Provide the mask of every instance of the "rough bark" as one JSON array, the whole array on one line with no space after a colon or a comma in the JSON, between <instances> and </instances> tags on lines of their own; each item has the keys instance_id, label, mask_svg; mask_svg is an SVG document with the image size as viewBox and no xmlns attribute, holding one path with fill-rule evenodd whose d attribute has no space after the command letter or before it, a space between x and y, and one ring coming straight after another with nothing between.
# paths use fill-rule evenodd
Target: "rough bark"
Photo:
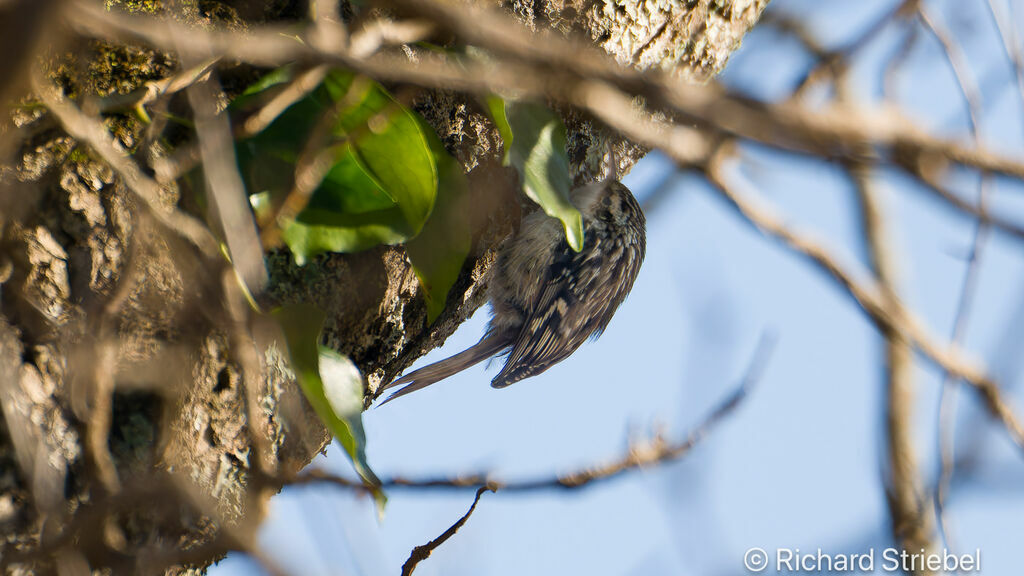
<instances>
[{"instance_id":1,"label":"rough bark","mask_svg":"<svg viewBox=\"0 0 1024 576\"><path fill-rule=\"evenodd\" d=\"M252 469L252 432L267 437L268 456L286 473L301 468L330 441L289 376L282 353L253 325L261 358L258 399L260 430L249 430L240 358L226 329L227 316L207 277L212 273L194 248L154 222L110 169L64 133L48 115L39 110L17 114L0 150L11 158L0 170L0 404L0 561L9 570L46 573L63 564L82 561L120 571L183 571L160 559L162 550L195 548L215 540L214 524L240 524L247 511L246 483ZM500 166L500 139L484 115L459 94L429 92L414 104L470 174L474 239L472 252L440 318L429 326L421 292L402 247L380 247L356 254L322 256L300 269L284 250L268 254L271 298L277 302L313 302L328 314L325 343L351 357L367 377L371 390L444 340L485 301L485 273L500 243L517 225L519 211L514 174ZM643 68L659 66L700 82L719 71L768 0L656 2L519 1L503 5L531 27L551 27L566 33L583 33L624 63ZM125 92L173 70L173 59L151 50L89 42L70 45L73 56L52 49L53 76L75 78L73 95ZM265 21L300 17L301 7L286 0L255 10L241 3L162 3L125 1L128 9L164 13L193 25L243 27ZM592 178L606 145L598 130L584 119L570 115L570 153L577 179ZM114 115L107 122L122 144L143 159L168 152L160 141L149 139L146 126L128 116ZM161 499L153 470L169 471L191 483L192 496L137 508L133 504ZM116 522L90 522L88 512L103 506L124 507ZM621 141L617 146L624 167L633 164L644 151ZM162 200L170 207L184 202L175 188L166 188ZM89 446L97 437L109 447L110 463ZM242 81L249 71L223 70L222 81L229 90L233 73ZM55 554L71 538L79 555ZM217 502L213 513L196 503L205 497ZM95 415L106 413L109 421L96 423ZM210 562L197 554L198 568Z\"/></svg>"}]
</instances>

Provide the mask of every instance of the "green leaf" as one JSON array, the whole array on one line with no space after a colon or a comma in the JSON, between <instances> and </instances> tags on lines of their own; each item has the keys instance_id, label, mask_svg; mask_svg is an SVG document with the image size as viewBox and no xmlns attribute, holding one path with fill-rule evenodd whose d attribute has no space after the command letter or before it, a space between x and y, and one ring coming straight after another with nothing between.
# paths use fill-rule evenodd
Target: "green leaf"
<instances>
[{"instance_id":1,"label":"green leaf","mask_svg":"<svg viewBox=\"0 0 1024 576\"><path fill-rule=\"evenodd\" d=\"M282 235L300 265L321 252L355 252L383 243L391 244L403 242L419 233L433 209L437 196L438 178L436 162L419 117L401 105L376 82L344 71L332 71L319 87L287 109L261 133L237 145L239 165L250 194L269 193L274 205L280 205L292 187L297 159L303 154L317 125L326 117L332 122L330 138L324 145L333 149L333 163L302 213L284 227ZM292 68L286 67L274 71L252 86L231 105L238 112L253 109L292 78Z\"/></svg>"},{"instance_id":2,"label":"green leaf","mask_svg":"<svg viewBox=\"0 0 1024 576\"><path fill-rule=\"evenodd\" d=\"M347 107L339 114L336 134L341 138L348 138L355 154L366 171L398 205L412 229L410 236L418 233L432 210L436 195L438 178L435 160L419 117L401 105L378 84L363 77L353 77L347 89L357 93L344 95L345 100L359 100L356 105ZM324 82L333 96L337 94L350 74L332 72Z\"/></svg>"},{"instance_id":3,"label":"green leaf","mask_svg":"<svg viewBox=\"0 0 1024 576\"><path fill-rule=\"evenodd\" d=\"M565 126L554 112L541 105L527 102L515 102L504 105L512 141L506 143L507 161L519 171L525 193L545 210L547 214L558 219L562 222L569 245L577 252L582 249L584 241L582 216L570 200L571 180L569 175ZM501 121L496 119L500 129Z\"/></svg>"},{"instance_id":4,"label":"green leaf","mask_svg":"<svg viewBox=\"0 0 1024 576\"><path fill-rule=\"evenodd\" d=\"M294 75L294 65L286 65L267 73L254 83L246 88L241 96L253 96L261 93L269 89L274 86L282 85L290 81ZM244 104L244 100L237 100L233 105Z\"/></svg>"},{"instance_id":5,"label":"green leaf","mask_svg":"<svg viewBox=\"0 0 1024 576\"><path fill-rule=\"evenodd\" d=\"M504 144L506 152L505 164L508 164L508 152L513 142L513 133L506 114L505 101L497 96L491 95L486 98L486 103Z\"/></svg>"},{"instance_id":6,"label":"green leaf","mask_svg":"<svg viewBox=\"0 0 1024 576\"><path fill-rule=\"evenodd\" d=\"M339 70L328 74L322 85L287 110L262 133L238 146L239 165L261 210L280 202L291 187L296 161L324 113L334 112L331 144L334 148L333 164L301 213L281 233L299 265L322 252L352 252L383 244L406 242L408 254L424 292L431 323L439 315L469 251L472 237L465 204L469 185L460 165L448 154L432 129L417 115L403 107L374 81ZM292 80L292 68L284 67L262 79L232 105L240 111L262 104L276 90Z\"/></svg>"},{"instance_id":7,"label":"green leaf","mask_svg":"<svg viewBox=\"0 0 1024 576\"><path fill-rule=\"evenodd\" d=\"M393 244L405 241L411 234L405 215L361 165L348 145L338 154L341 158L331 169L318 191L294 221L283 230L283 238L299 265L304 265L309 257L326 252L353 252L370 248L379 244ZM361 193L344 193L353 189Z\"/></svg>"},{"instance_id":8,"label":"green leaf","mask_svg":"<svg viewBox=\"0 0 1024 576\"><path fill-rule=\"evenodd\" d=\"M381 210L387 210L396 206L396 201L372 176L367 167L362 164L350 146L343 146L337 155L335 163L325 177L322 187L332 192L315 194L307 205L308 210L324 210L344 214L361 214ZM344 193L346 188L359 190L360 194Z\"/></svg>"},{"instance_id":9,"label":"green leaf","mask_svg":"<svg viewBox=\"0 0 1024 576\"><path fill-rule=\"evenodd\" d=\"M297 220L285 228L282 237L293 253L297 264L304 265L310 257L327 252L353 252L367 249L380 244L394 244L404 242L408 236L401 231L404 227L404 217L397 208L360 214L348 214L307 208L299 216Z\"/></svg>"},{"instance_id":10,"label":"green leaf","mask_svg":"<svg viewBox=\"0 0 1024 576\"><path fill-rule=\"evenodd\" d=\"M366 438L361 420L363 389L362 377L357 367L346 357L318 344L326 314L311 304L292 304L273 311L273 317L281 327L285 337L292 368L306 398L320 419L345 450L352 462L356 472L373 493L380 509L387 500L381 490L379 480L367 463L365 451Z\"/></svg>"},{"instance_id":11,"label":"green leaf","mask_svg":"<svg viewBox=\"0 0 1024 576\"><path fill-rule=\"evenodd\" d=\"M432 323L444 309L448 293L458 277L470 249L471 241L470 210L468 204L468 181L459 163L447 153L439 139L429 128L425 129L439 171L439 192L434 211L418 236L406 243L407 254L424 292L427 305L428 322Z\"/></svg>"}]
</instances>

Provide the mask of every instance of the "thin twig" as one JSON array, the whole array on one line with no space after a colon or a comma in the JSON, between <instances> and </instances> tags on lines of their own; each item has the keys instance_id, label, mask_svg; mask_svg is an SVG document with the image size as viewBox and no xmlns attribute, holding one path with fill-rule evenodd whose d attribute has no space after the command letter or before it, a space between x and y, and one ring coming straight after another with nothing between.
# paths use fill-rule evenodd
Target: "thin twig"
<instances>
[{"instance_id":1,"label":"thin twig","mask_svg":"<svg viewBox=\"0 0 1024 576\"><path fill-rule=\"evenodd\" d=\"M211 219L218 224L229 253L234 269L250 294L257 295L262 293L269 280L253 215L237 164L234 152L234 145L228 119L225 113L216 112L216 94L219 84L211 79L205 82L190 85L186 92L195 117L195 126L203 167L206 195L209 200ZM188 60L184 54L181 59Z\"/></svg>"},{"instance_id":2,"label":"thin twig","mask_svg":"<svg viewBox=\"0 0 1024 576\"><path fill-rule=\"evenodd\" d=\"M382 489L464 489L486 487L500 493L528 492L555 489L577 489L616 477L630 471L660 464L677 459L685 455L737 409L760 379L774 349L775 337L769 333L761 338L738 388L719 405L681 441L669 442L658 436L639 444L632 445L627 453L613 460L566 474L523 481L504 481L483 473L428 479L412 479L394 477L380 481ZM341 487L362 490L368 489L363 483L317 470L310 470L290 478L279 478L281 485L298 485L314 483L328 483Z\"/></svg>"},{"instance_id":3,"label":"thin twig","mask_svg":"<svg viewBox=\"0 0 1024 576\"><path fill-rule=\"evenodd\" d=\"M144 107L160 98L170 96L204 80L210 73L215 65L219 62L219 58L212 58L188 68L172 76L154 81L147 82L141 87L127 94L113 93L97 101L98 113L108 113L135 109L145 116Z\"/></svg>"},{"instance_id":4,"label":"thin twig","mask_svg":"<svg viewBox=\"0 0 1024 576\"><path fill-rule=\"evenodd\" d=\"M864 27L861 33L842 47L834 51L824 51L819 53L817 61L797 83L796 87L793 91L793 98L799 98L808 92L815 83L824 77L826 72L831 71L833 77L840 77L848 67L851 59L891 24L904 17L921 0L902 0L899 4L873 22ZM803 33L797 36L806 44L810 35ZM790 30L799 30L799 26L792 24Z\"/></svg>"},{"instance_id":5,"label":"thin twig","mask_svg":"<svg viewBox=\"0 0 1024 576\"><path fill-rule=\"evenodd\" d=\"M939 457L939 472L934 491L934 501L940 534L947 547L951 547L951 532L945 512L945 506L950 490L955 469L955 440L957 393L959 389L954 378L945 371L940 391L938 423ZM954 344L962 341L970 315L972 301L977 291L981 259L988 236L989 226L984 222L979 221L976 226L966 269L962 283L951 340ZM983 174L981 184L983 199L989 186L989 178Z\"/></svg>"},{"instance_id":6,"label":"thin twig","mask_svg":"<svg viewBox=\"0 0 1024 576\"><path fill-rule=\"evenodd\" d=\"M436 538L423 545L416 546L402 567L402 576L410 576L419 562L429 557L433 551L453 536L463 526L474 511L483 493L494 490L488 486L483 486L478 489L471 505L467 512L457 521L440 535Z\"/></svg>"},{"instance_id":7,"label":"thin twig","mask_svg":"<svg viewBox=\"0 0 1024 576\"><path fill-rule=\"evenodd\" d=\"M909 59L919 36L919 29L916 27L910 27L905 33L896 51L890 58L884 67L882 74L882 91L886 101L893 102L898 102L898 87L897 83L903 67Z\"/></svg>"},{"instance_id":8,"label":"thin twig","mask_svg":"<svg viewBox=\"0 0 1024 576\"><path fill-rule=\"evenodd\" d=\"M262 108L245 119L240 128L235 131L235 137L239 139L251 138L267 128L287 109L310 93L321 83L328 73L329 67L325 65L320 65L301 72L284 87L272 96Z\"/></svg>"},{"instance_id":9,"label":"thin twig","mask_svg":"<svg viewBox=\"0 0 1024 576\"><path fill-rule=\"evenodd\" d=\"M955 420L958 388L956 379L949 372L944 372L940 393L938 420L938 431L939 469L935 484L933 499L940 535L946 546L950 548L951 530L945 510L945 504L952 482L955 466ZM960 45L956 43L951 32L931 15L930 11L923 4L918 7L919 17L923 25L940 43L947 61L954 73L967 108L969 129L975 143L982 141L980 118L983 109L982 96L968 64L968 60ZM981 258L991 223L990 219L980 217L977 222L959 299L951 339L953 343L961 342L969 320L972 300L975 293L979 274ZM982 216L987 216L988 199L991 185L991 176L983 171L979 180L978 212Z\"/></svg>"},{"instance_id":10,"label":"thin twig","mask_svg":"<svg viewBox=\"0 0 1024 576\"><path fill-rule=\"evenodd\" d=\"M966 215L971 216L979 223L1006 233L1011 237L1019 241L1024 239L1024 226L1013 222L1001 215L990 211L985 203L980 202L976 205L961 198L959 194L952 191L933 174L928 171L914 168L905 171L936 196L947 203L953 208Z\"/></svg>"},{"instance_id":11,"label":"thin twig","mask_svg":"<svg viewBox=\"0 0 1024 576\"><path fill-rule=\"evenodd\" d=\"M261 108L247 117L244 121L233 128L234 139L246 139L257 135L268 127L288 108L307 95L318 86L329 70L329 66L321 65L302 72L274 94ZM178 146L169 157L160 157L153 160L153 169L158 181L162 183L174 182L196 167L201 162L200 147L192 142Z\"/></svg>"},{"instance_id":12,"label":"thin twig","mask_svg":"<svg viewBox=\"0 0 1024 576\"><path fill-rule=\"evenodd\" d=\"M949 31L937 21L925 5L920 3L917 10L919 18L924 26L940 43L947 61L952 69L964 99L964 104L968 115L968 119L975 143L980 143L979 124L979 115L982 108L982 96L976 81L969 72L970 67L966 56L955 41Z\"/></svg>"},{"instance_id":13,"label":"thin twig","mask_svg":"<svg viewBox=\"0 0 1024 576\"><path fill-rule=\"evenodd\" d=\"M1010 18L1002 18L997 12L994 0L987 0L989 11L996 26L1006 54L1014 73L1017 87L1021 102L1024 103L1024 55L1019 44L1017 36L1011 23L1013 10L1011 1L1009 6Z\"/></svg>"},{"instance_id":14,"label":"thin twig","mask_svg":"<svg viewBox=\"0 0 1024 576\"><path fill-rule=\"evenodd\" d=\"M209 258L219 258L218 243L201 222L160 200L160 187L156 182L144 174L137 164L116 148L113 137L100 121L85 114L72 104L57 96L54 88L36 72L32 76L34 90L47 108L55 115L62 126L72 137L89 145L123 180L126 186L140 198L156 220L168 229L176 232L188 240Z\"/></svg>"},{"instance_id":15,"label":"thin twig","mask_svg":"<svg viewBox=\"0 0 1024 576\"><path fill-rule=\"evenodd\" d=\"M388 45L412 44L425 38L434 31L434 26L428 22L418 21L402 21L398 22L375 19L364 25L352 35L350 50L355 58L367 58Z\"/></svg>"}]
</instances>

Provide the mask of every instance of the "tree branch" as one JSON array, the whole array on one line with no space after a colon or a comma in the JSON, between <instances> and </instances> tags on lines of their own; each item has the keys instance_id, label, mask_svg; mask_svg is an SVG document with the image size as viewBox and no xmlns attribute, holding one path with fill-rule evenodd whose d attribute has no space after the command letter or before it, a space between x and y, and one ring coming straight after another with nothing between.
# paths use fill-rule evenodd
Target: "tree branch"
<instances>
[{"instance_id":1,"label":"tree branch","mask_svg":"<svg viewBox=\"0 0 1024 576\"><path fill-rule=\"evenodd\" d=\"M423 545L416 546L412 551L409 557L402 567L402 576L408 576L412 574L419 562L429 557L433 551L453 536L463 526L474 511L483 493L493 489L488 486L483 486L477 490L473 501L467 512L449 528L436 538Z\"/></svg>"}]
</instances>

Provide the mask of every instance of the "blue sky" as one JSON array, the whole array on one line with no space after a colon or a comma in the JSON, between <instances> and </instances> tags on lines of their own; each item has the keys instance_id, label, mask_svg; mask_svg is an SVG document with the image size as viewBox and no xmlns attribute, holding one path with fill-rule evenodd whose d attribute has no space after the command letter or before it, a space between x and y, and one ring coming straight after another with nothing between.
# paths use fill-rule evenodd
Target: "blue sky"
<instances>
[{"instance_id":1,"label":"blue sky","mask_svg":"<svg viewBox=\"0 0 1024 576\"><path fill-rule=\"evenodd\" d=\"M500 391L487 385L497 368L481 365L365 415L368 459L379 475L434 476L487 469L506 479L549 476L621 455L630 436L644 436L660 425L680 437L736 387L761 335L770 331L778 341L762 380L732 417L680 462L629 474L586 490L509 495L487 493L464 528L417 568L418 575L609 574L743 574L742 554L750 547L857 552L890 546L882 471L882 348L876 331L860 310L819 271L754 230L694 175L678 175L666 200L648 216L648 256L635 287L603 337L545 373ZM265 551L295 575L396 575L412 548L436 537L468 509L473 492L393 491L384 519L378 522L371 501L328 487L289 488L274 500L260 539ZM958 450L978 457L975 473L955 485L948 507L956 551L980 549L986 576L1020 573L1024 531L1024 464L1001 432L977 411L972 393L960 394ZM938 335L949 338L974 224L893 172L877 175L890 216L906 300ZM851 266L866 271L855 197L843 174L830 165L762 149L747 148L742 176L753 190L778 207L795 227L822 239ZM988 243L966 346L989 364L1010 393L1018 414L1024 414L1019 386L1023 266L1021 243L996 232ZM1000 150L1019 155L1024 147L1024 108L984 4L949 1L926 4L956 31L985 92L985 138ZM952 76L934 41L923 35L909 58L899 94L908 114L935 131L954 136L965 134L965 112ZM794 46L769 30L757 30L747 38L722 77L731 85L769 99L783 94L808 62ZM773 0L770 9L801 15L829 46L840 46L891 5L889 1L819 3L810 0ZM916 440L929 483L933 481L940 374L931 364L917 362ZM890 30L867 48L853 76L860 97L879 99L878 66L900 40ZM652 153L624 180L642 201L674 169L662 155ZM478 341L489 313L483 308L444 345L417 363L435 362ZM997 180L995 206L1024 223L1024 197L1019 183ZM253 573L254 562L233 554L210 572L215 576ZM315 464L346 475L351 469L343 453L334 446ZM975 178L965 173L954 180L967 198L974 194ZM1015 2L1015 30L1024 37L1024 2Z\"/></svg>"}]
</instances>

